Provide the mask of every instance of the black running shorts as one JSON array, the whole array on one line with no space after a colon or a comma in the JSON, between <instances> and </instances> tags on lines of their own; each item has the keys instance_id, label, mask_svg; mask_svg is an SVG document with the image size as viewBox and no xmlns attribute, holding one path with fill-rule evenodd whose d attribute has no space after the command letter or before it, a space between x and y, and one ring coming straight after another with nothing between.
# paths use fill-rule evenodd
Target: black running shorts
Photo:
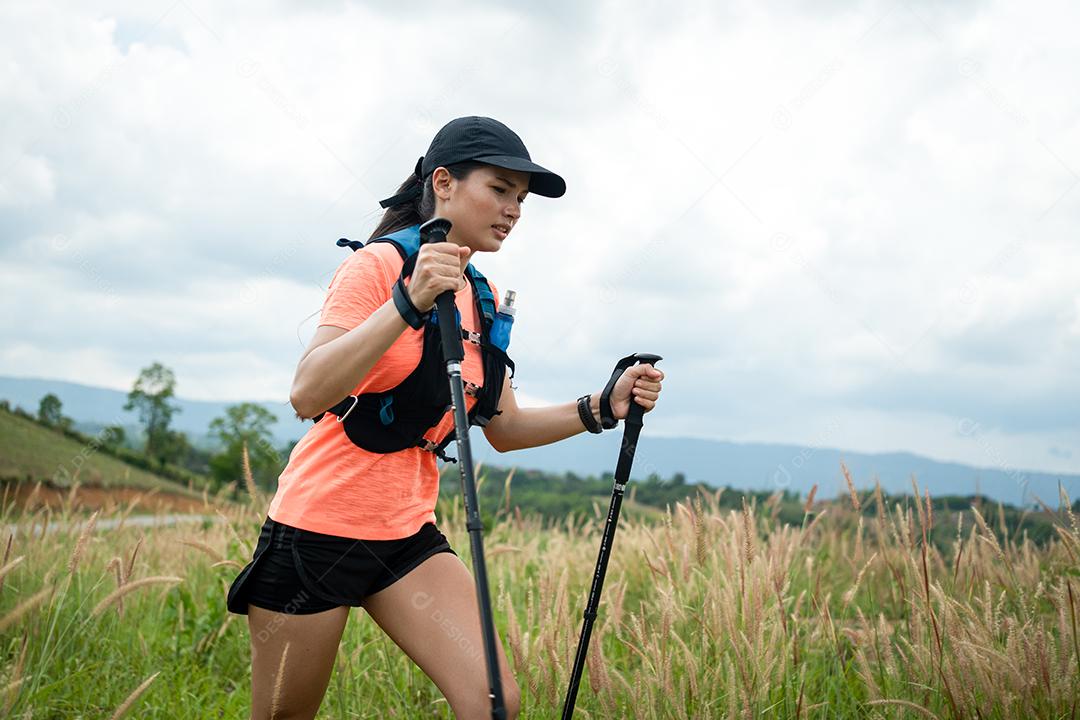
<instances>
[{"instance_id":1,"label":"black running shorts","mask_svg":"<svg viewBox=\"0 0 1080 720\"><path fill-rule=\"evenodd\" d=\"M313 614L343 605L359 607L365 597L388 587L433 555L442 552L454 553L444 535L431 523L427 523L413 536L395 540L359 540L303 530L277 522L268 517L264 523L251 562L237 575L228 592L227 605L229 612L247 615L249 603L261 608L291 614Z\"/></svg>"}]
</instances>

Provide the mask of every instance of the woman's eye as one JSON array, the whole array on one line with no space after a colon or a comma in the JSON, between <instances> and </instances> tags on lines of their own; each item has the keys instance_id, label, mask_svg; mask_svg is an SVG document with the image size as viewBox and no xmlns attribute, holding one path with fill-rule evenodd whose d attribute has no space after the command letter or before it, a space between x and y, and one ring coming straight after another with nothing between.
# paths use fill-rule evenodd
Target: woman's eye
<instances>
[{"instance_id":1,"label":"woman's eye","mask_svg":"<svg viewBox=\"0 0 1080 720\"><path fill-rule=\"evenodd\" d=\"M507 189L499 186L491 186L498 194L505 194L507 191ZM519 204L524 204L525 198L523 195L518 201Z\"/></svg>"}]
</instances>

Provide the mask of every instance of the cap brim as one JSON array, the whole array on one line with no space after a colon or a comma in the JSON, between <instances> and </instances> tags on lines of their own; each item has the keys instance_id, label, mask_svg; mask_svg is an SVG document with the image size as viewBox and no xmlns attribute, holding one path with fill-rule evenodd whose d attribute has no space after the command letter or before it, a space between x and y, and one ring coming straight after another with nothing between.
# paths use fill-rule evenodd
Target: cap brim
<instances>
[{"instance_id":1,"label":"cap brim","mask_svg":"<svg viewBox=\"0 0 1080 720\"><path fill-rule=\"evenodd\" d=\"M565 182L561 176L528 160L512 156L485 156L474 158L476 161L512 170L530 173L529 192L547 197L556 198L560 197L565 193L566 187Z\"/></svg>"}]
</instances>

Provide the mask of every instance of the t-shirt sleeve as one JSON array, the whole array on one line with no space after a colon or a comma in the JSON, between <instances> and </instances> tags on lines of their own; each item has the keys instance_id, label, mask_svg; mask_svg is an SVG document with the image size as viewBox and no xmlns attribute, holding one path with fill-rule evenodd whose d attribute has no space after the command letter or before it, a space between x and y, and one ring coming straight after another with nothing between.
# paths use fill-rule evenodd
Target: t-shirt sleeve
<instances>
[{"instance_id":1,"label":"t-shirt sleeve","mask_svg":"<svg viewBox=\"0 0 1080 720\"><path fill-rule=\"evenodd\" d=\"M328 325L350 330L359 325L390 298L395 278L391 274L384 260L371 247L356 252L339 266L332 279L322 310L319 325Z\"/></svg>"}]
</instances>

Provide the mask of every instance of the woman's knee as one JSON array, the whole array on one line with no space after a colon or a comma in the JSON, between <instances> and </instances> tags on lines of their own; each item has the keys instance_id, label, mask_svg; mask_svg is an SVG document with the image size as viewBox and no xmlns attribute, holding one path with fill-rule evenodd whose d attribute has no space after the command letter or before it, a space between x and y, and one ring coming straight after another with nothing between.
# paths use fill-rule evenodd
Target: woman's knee
<instances>
[{"instance_id":1,"label":"woman's knee","mask_svg":"<svg viewBox=\"0 0 1080 720\"><path fill-rule=\"evenodd\" d=\"M447 698L456 718L460 720L476 718L485 720L491 716L491 702L490 691L485 677L480 683L476 683L470 688L454 694ZM520 712L521 704L521 697L519 685L513 678L504 678L502 686L503 703L508 720L514 720Z\"/></svg>"},{"instance_id":2,"label":"woman's knee","mask_svg":"<svg viewBox=\"0 0 1080 720\"><path fill-rule=\"evenodd\" d=\"M508 720L512 720L517 717L520 712L521 706L521 697L520 688L516 681L512 681L503 687L504 698L504 702L507 712L507 716Z\"/></svg>"}]
</instances>

